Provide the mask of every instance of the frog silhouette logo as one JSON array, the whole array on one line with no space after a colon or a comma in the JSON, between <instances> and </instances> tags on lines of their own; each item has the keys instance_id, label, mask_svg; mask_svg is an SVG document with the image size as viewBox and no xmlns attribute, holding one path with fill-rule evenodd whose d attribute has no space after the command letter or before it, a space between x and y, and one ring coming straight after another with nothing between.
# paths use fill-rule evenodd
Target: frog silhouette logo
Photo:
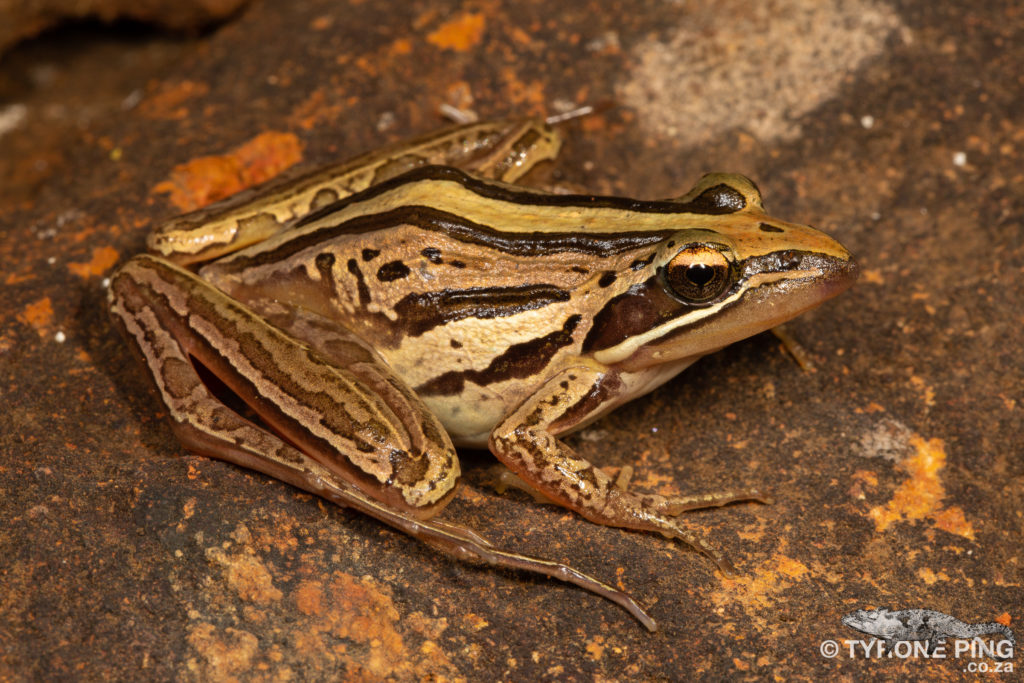
<instances>
[{"instance_id":1,"label":"frog silhouette logo","mask_svg":"<svg viewBox=\"0 0 1024 683\"><path fill-rule=\"evenodd\" d=\"M997 636L996 640L1009 642L1010 647L995 648L989 654L998 660L1012 658L1015 642L1013 631L1009 627L997 622L990 622L973 624L964 622L954 617L934 610L918 608L914 609L894 610L883 608L872 610L860 609L846 615L841 619L845 625L863 633L876 637L884 642L887 655L898 642L925 641L926 651L930 656L947 638L973 641L987 635ZM982 642L983 652L988 645Z\"/></svg>"}]
</instances>

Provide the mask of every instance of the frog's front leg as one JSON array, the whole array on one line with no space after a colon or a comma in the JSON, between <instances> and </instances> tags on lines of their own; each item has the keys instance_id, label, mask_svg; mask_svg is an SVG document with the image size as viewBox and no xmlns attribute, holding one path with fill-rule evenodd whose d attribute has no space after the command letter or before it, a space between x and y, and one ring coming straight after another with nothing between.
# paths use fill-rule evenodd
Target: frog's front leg
<instances>
[{"instance_id":1,"label":"frog's front leg","mask_svg":"<svg viewBox=\"0 0 1024 683\"><path fill-rule=\"evenodd\" d=\"M667 497L654 494L638 494L619 487L611 477L579 455L557 438L558 434L568 431L592 417L622 389L622 382L616 373L595 363L577 365L561 371L515 409L493 430L489 443L491 451L518 476L554 502L574 510L589 520L604 525L659 532L666 536L678 538L715 561L724 574L732 575L736 573L732 563L719 552L681 526L674 517L683 511L718 506L741 500L764 500L758 491L728 492L681 497Z\"/></svg>"}]
</instances>

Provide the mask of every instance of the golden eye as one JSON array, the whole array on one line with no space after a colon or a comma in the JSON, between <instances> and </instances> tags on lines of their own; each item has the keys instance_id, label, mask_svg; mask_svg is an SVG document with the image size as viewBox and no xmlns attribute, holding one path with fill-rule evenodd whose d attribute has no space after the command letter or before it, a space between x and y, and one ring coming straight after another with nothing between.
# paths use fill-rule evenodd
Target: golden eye
<instances>
[{"instance_id":1,"label":"golden eye","mask_svg":"<svg viewBox=\"0 0 1024 683\"><path fill-rule=\"evenodd\" d=\"M688 245L680 250L663 269L663 275L668 288L679 298L690 303L705 303L721 295L733 282L733 270L729 261L720 250L705 244Z\"/></svg>"}]
</instances>

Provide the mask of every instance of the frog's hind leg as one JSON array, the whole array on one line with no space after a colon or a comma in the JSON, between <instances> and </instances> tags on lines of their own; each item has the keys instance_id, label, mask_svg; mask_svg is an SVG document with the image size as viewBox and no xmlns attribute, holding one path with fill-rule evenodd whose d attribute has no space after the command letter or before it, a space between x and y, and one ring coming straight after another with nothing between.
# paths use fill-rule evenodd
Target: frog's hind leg
<instances>
[{"instance_id":1,"label":"frog's hind leg","mask_svg":"<svg viewBox=\"0 0 1024 683\"><path fill-rule=\"evenodd\" d=\"M152 373L180 437L192 449L219 458L221 448L234 442L231 432L217 429L226 407L214 409L198 392L196 368L203 368L219 380L275 434L376 499L423 518L431 516L449 501L459 477L458 459L450 440L434 416L416 398L372 386L343 364L333 362L267 322L249 309L186 270L150 256L132 258L111 280L111 311L120 319ZM239 465L261 470L255 458L238 453Z\"/></svg>"},{"instance_id":2,"label":"frog's hind leg","mask_svg":"<svg viewBox=\"0 0 1024 683\"><path fill-rule=\"evenodd\" d=\"M150 369L159 394L170 414L173 432L188 449L272 476L344 507L356 509L461 560L538 573L574 584L619 604L652 631L657 625L627 593L564 564L503 550L466 527L428 518L451 497L458 472L457 460L453 460L452 484L432 502L414 510L407 504L390 504L374 489L364 490L338 471L338 455L327 465L296 447L303 439L272 431L246 418L222 401L200 374L197 367L205 367L227 385L265 421L271 410L264 402L278 400L274 410L284 410L288 399L287 382L282 380L273 387L263 385L265 396L246 391L241 385L250 380L243 369L218 367L215 357L224 351L217 346L228 326L237 325L238 345L253 341L251 337L268 335L259 344L264 351L308 358L315 365L322 360L311 348L281 332L187 271L153 257L136 257L113 276L109 293L110 308L134 350ZM431 434L431 426L421 430Z\"/></svg>"}]
</instances>

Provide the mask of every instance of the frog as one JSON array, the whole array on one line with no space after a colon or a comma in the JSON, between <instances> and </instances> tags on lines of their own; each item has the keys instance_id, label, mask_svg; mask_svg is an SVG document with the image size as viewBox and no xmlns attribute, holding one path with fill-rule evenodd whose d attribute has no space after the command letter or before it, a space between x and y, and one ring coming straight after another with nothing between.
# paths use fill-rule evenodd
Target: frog
<instances>
[{"instance_id":1,"label":"frog","mask_svg":"<svg viewBox=\"0 0 1024 683\"><path fill-rule=\"evenodd\" d=\"M536 494L597 524L660 533L704 553L729 577L737 572L725 555L685 527L679 517L690 510L768 499L757 489L672 496L632 491L568 445L563 438L661 385L707 354L785 322L846 290L857 280L857 261L839 242L815 228L770 217L756 184L740 174L708 173L682 196L655 201L531 188L516 182L541 162L557 158L562 142L558 130L542 119L525 118L461 124L314 171L294 174L161 224L148 238L148 253L133 256L111 276L108 299L111 314L151 376L176 436L189 451L255 470L337 503L363 512L457 558L539 573L573 583L622 605L652 631L656 623L627 592L562 563L499 548L475 531L437 516L456 494L461 474L458 447L486 448Z\"/></svg>"}]
</instances>

